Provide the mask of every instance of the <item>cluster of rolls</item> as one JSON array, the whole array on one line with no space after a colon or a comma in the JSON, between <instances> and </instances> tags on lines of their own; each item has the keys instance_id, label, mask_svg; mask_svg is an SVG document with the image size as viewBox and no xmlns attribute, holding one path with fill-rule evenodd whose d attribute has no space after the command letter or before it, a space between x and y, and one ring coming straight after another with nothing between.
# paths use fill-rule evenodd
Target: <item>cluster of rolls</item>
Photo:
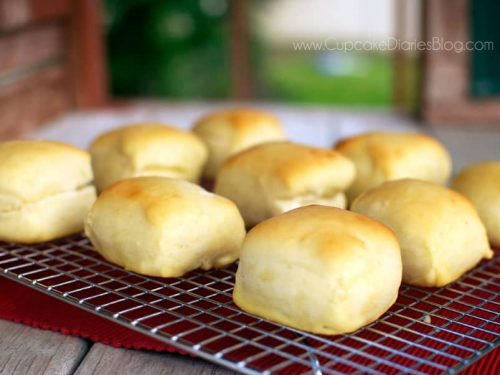
<instances>
[{"instance_id":1,"label":"cluster of rolls","mask_svg":"<svg viewBox=\"0 0 500 375\"><path fill-rule=\"evenodd\" d=\"M395 302L401 282L423 287L439 287L454 281L481 261L494 256L489 244L500 247L500 162L488 162L470 166L458 174L449 190L444 185L451 174L451 160L445 148L430 136L406 133L367 133L342 140L332 149L316 148L288 141L282 126L273 115L258 110L236 109L217 112L201 118L190 132L155 123L130 125L103 134L93 142L88 152L60 143L44 141L13 141L0 144L0 239L24 243L47 241L84 230L97 251L108 260L135 272L158 277L178 277L198 268L206 270L239 261L233 297L239 307L256 315L303 330L324 334L351 332L377 319ZM213 187L213 193L199 186L200 182Z\"/></svg>"}]
</instances>

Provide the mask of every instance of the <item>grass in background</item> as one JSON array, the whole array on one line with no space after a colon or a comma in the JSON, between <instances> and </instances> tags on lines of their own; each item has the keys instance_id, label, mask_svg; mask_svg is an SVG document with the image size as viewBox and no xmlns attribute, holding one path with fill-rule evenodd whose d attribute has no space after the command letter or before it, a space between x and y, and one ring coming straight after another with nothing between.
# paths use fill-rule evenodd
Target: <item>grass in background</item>
<instances>
[{"instance_id":1,"label":"grass in background","mask_svg":"<svg viewBox=\"0 0 500 375\"><path fill-rule=\"evenodd\" d=\"M112 92L114 96L151 97L186 99L231 99L231 74L229 16L229 2L225 0L186 0L182 2L173 0L106 0L107 10L107 50ZM380 54L353 54L338 52L293 51L288 48L272 48L265 43L265 38L256 34L252 36L252 66L257 88L255 99L304 104L321 104L341 106L358 106L387 107L392 104L392 56Z\"/></svg>"},{"instance_id":2,"label":"grass in background","mask_svg":"<svg viewBox=\"0 0 500 375\"><path fill-rule=\"evenodd\" d=\"M392 55L376 54L354 54L346 58L340 57L340 62L344 61L341 65L352 62L355 66L343 75L341 71L332 73L325 70L322 66L334 65L335 61L329 61L327 54L287 51L283 52L270 53L263 57L260 74L261 82L261 94L264 99L297 103L332 104L343 106L367 106L386 107L392 105L392 87L393 83L392 70Z\"/></svg>"}]
</instances>

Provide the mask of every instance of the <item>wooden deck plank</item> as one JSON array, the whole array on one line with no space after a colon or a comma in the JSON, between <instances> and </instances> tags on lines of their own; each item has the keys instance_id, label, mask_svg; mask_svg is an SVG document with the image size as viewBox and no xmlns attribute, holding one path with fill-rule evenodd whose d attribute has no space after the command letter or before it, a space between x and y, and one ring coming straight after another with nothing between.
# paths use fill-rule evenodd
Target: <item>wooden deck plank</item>
<instances>
[{"instance_id":1,"label":"wooden deck plank","mask_svg":"<svg viewBox=\"0 0 500 375\"><path fill-rule=\"evenodd\" d=\"M75 337L67 336L51 331L47 331L7 321L0 320L0 374L72 374L85 355L88 351L90 344L84 340Z\"/></svg>"},{"instance_id":2,"label":"wooden deck plank","mask_svg":"<svg viewBox=\"0 0 500 375\"><path fill-rule=\"evenodd\" d=\"M97 374L104 375L109 374L134 375L138 374L145 375L158 375L165 374L188 375L227 375L235 373L220 367L201 360L192 358L188 356L166 353L158 353L114 348L100 344L94 344L91 349L76 371L75 375L86 375Z\"/></svg>"}]
</instances>

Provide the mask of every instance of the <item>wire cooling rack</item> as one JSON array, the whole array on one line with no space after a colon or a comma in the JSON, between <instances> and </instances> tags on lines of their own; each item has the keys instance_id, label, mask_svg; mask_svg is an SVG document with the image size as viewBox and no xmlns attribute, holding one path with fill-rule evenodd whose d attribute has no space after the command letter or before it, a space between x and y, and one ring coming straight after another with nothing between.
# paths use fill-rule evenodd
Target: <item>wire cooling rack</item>
<instances>
[{"instance_id":1,"label":"wire cooling rack","mask_svg":"<svg viewBox=\"0 0 500 375\"><path fill-rule=\"evenodd\" d=\"M430 289L402 286L397 303L376 322L352 334L328 336L310 334L267 321L241 311L232 301L235 266L207 272L193 272L182 278L162 279L142 276L126 271L103 260L92 248L87 239L80 235L52 242L31 246L0 243L0 269L5 276L190 353L210 361L244 373L288 374L293 373L411 373L456 373L495 348L500 342L500 296L499 289L500 256L483 263L458 281L444 288Z\"/></svg>"}]
</instances>

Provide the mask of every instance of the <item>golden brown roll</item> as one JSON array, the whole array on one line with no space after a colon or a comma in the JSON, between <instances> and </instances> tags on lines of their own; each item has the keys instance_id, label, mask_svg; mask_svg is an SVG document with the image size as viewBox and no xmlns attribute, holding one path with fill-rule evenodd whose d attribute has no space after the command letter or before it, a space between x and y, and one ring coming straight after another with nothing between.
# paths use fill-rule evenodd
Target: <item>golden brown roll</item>
<instances>
[{"instance_id":1,"label":"golden brown roll","mask_svg":"<svg viewBox=\"0 0 500 375\"><path fill-rule=\"evenodd\" d=\"M287 142L273 142L252 147L233 156L222 165L217 176L215 186L215 192L232 200L236 203L247 225L251 226L271 217L301 206L312 204L319 204L345 208L346 202L344 191L354 179L355 169L352 162L334 150L323 149Z\"/></svg>"},{"instance_id":2,"label":"golden brown roll","mask_svg":"<svg viewBox=\"0 0 500 375\"><path fill-rule=\"evenodd\" d=\"M471 165L462 170L455 178L452 184L452 188L468 197L474 204L478 210L479 215L485 226L487 231L489 240L493 247L500 247L500 161L490 161Z\"/></svg>"},{"instance_id":3,"label":"golden brown roll","mask_svg":"<svg viewBox=\"0 0 500 375\"><path fill-rule=\"evenodd\" d=\"M117 181L128 178L142 176L162 176L183 179L193 182L197 182L208 155L206 147L203 142L193 133L155 123L143 123L119 128L106 133L97 138L90 147L96 187L100 191Z\"/></svg>"},{"instance_id":4,"label":"golden brown roll","mask_svg":"<svg viewBox=\"0 0 500 375\"><path fill-rule=\"evenodd\" d=\"M132 271L147 275L163 277L177 277L197 268L207 269L224 266L238 259L241 244L245 235L244 224L236 206L227 199L208 192L200 187L186 181L160 177L140 177L120 181L103 191L91 209L85 222L85 232L98 252L108 260Z\"/></svg>"},{"instance_id":5,"label":"golden brown roll","mask_svg":"<svg viewBox=\"0 0 500 375\"><path fill-rule=\"evenodd\" d=\"M402 267L399 245L393 233L382 224L367 217L344 210L330 207L313 205L296 209L258 224L248 233L242 248L233 296L234 302L243 310L270 320L296 328L320 334L337 334L354 331L380 317L396 300L402 276Z\"/></svg>"},{"instance_id":6,"label":"golden brown roll","mask_svg":"<svg viewBox=\"0 0 500 375\"><path fill-rule=\"evenodd\" d=\"M401 247L403 263L403 281L413 285L433 287L443 286L454 281L477 264L484 258L489 259L493 254L489 246L485 229L473 205L462 195L446 188L429 182L410 179L404 179L385 183L380 186L364 193L353 202L351 209L355 212L367 215L389 226L397 236Z\"/></svg>"},{"instance_id":7,"label":"golden brown roll","mask_svg":"<svg viewBox=\"0 0 500 375\"><path fill-rule=\"evenodd\" d=\"M351 137L340 141L334 148L349 158L355 163L357 172L355 180L346 193L350 203L362 192L377 186L386 181L407 178L413 178L443 184L447 181L451 172L451 159L446 149L436 140L423 134L401 133L372 132Z\"/></svg>"},{"instance_id":8,"label":"golden brown roll","mask_svg":"<svg viewBox=\"0 0 500 375\"><path fill-rule=\"evenodd\" d=\"M24 243L34 243L46 241L81 231L84 218L96 197L95 189L92 184L93 176L88 153L72 146L55 142L35 140L21 140L0 143L0 240Z\"/></svg>"},{"instance_id":9,"label":"golden brown roll","mask_svg":"<svg viewBox=\"0 0 500 375\"><path fill-rule=\"evenodd\" d=\"M204 171L204 177L210 180L214 179L219 168L228 157L247 148L262 143L287 139L282 126L278 119L266 112L253 109L231 109L229 110L223 110L212 113L200 119L195 125L193 131L203 139L208 147L209 153L208 161Z\"/></svg>"}]
</instances>

